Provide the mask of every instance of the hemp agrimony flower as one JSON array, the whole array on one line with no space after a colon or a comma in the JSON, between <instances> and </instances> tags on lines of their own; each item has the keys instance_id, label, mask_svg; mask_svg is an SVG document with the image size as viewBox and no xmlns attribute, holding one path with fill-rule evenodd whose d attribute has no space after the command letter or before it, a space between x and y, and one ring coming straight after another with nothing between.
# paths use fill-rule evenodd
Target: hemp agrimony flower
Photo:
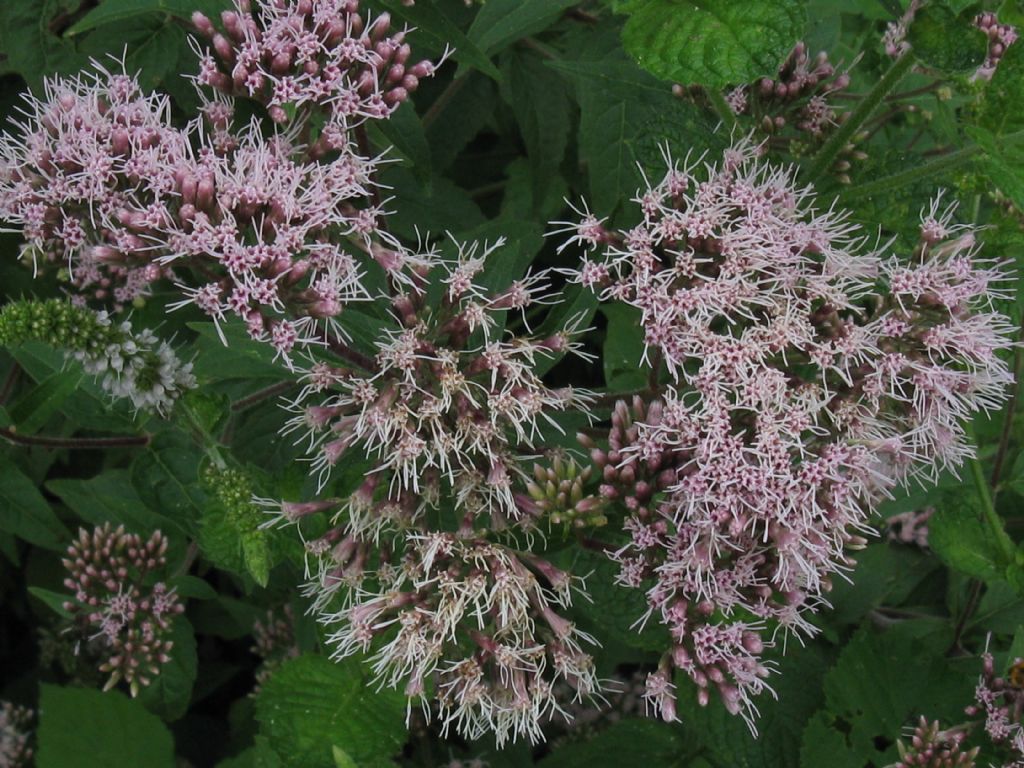
<instances>
[{"instance_id":1,"label":"hemp agrimony flower","mask_svg":"<svg viewBox=\"0 0 1024 768\"><path fill-rule=\"evenodd\" d=\"M105 691L124 681L132 695L136 696L142 687L149 685L168 661L174 644L168 637L174 618L185 610L174 590L161 581L152 583L149 577L165 567L168 541L158 530L147 540L107 523L89 532L81 528L78 537L68 548L63 564L68 573L64 583L73 593L73 598L65 602L64 608L72 614L89 647L104 657L99 669L109 675Z\"/></svg>"},{"instance_id":2,"label":"hemp agrimony flower","mask_svg":"<svg viewBox=\"0 0 1024 768\"><path fill-rule=\"evenodd\" d=\"M745 140L728 150L718 164L670 164L665 177L639 194L643 222L627 232L610 230L592 214L566 229L587 254L573 278L608 300L624 301L640 310L649 363L666 368L671 382L655 400L616 407L607 453L591 445L596 462L606 470L605 496L626 505L628 542L614 552L623 586L646 589L649 611L671 630L672 640L648 696L666 720L675 716L672 669L683 671L697 687L702 704L713 686L729 708L753 723L755 696L767 687L768 666L759 657L777 628L805 636L817 631L805 616L823 606L834 574L850 569L849 550L862 546L869 512L898 484L913 479L931 483L942 469L955 469L972 451L962 424L976 412L999 407L1011 375L997 353L1009 347L1010 323L992 307L1003 279L999 265L977 260L973 233L936 200L922 215L919 243L907 257L869 249L840 211L816 212L812 189L797 186L792 171L759 160L759 146Z\"/></svg>"}]
</instances>

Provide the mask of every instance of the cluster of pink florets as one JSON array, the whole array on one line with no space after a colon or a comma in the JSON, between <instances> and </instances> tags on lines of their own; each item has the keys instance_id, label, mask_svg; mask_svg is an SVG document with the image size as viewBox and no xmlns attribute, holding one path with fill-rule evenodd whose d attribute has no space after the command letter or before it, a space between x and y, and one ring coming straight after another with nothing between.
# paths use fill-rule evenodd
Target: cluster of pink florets
<instances>
[{"instance_id":1,"label":"cluster of pink florets","mask_svg":"<svg viewBox=\"0 0 1024 768\"><path fill-rule=\"evenodd\" d=\"M983 670L975 690L975 703L965 708L968 716L984 716L984 731L992 742L1007 753L1007 759L1003 761L1003 768L1021 768L1024 764L1024 726L1021 721L1024 713L1024 690L1015 682L996 674L994 657L987 650L982 654ZM1023 660L1017 659L1014 666L1020 665Z\"/></svg>"},{"instance_id":2,"label":"cluster of pink florets","mask_svg":"<svg viewBox=\"0 0 1024 768\"><path fill-rule=\"evenodd\" d=\"M147 686L169 660L174 641L168 638L174 618L183 612L184 607L175 592L162 581L149 584L149 577L160 572L166 565L167 539L157 530L148 540L125 532L123 526L115 528L105 523L91 532L81 529L78 538L68 548L63 564L69 573L64 585L73 592L73 599L66 602L63 607L73 615L95 650L105 657L99 669L109 675L106 690L124 680L134 697L142 687Z\"/></svg>"},{"instance_id":3,"label":"cluster of pink florets","mask_svg":"<svg viewBox=\"0 0 1024 768\"><path fill-rule=\"evenodd\" d=\"M1010 324L991 307L1003 278L998 266L976 262L973 235L936 202L922 218L920 241L909 259L884 258L884 251L868 251L841 214L813 211L811 189L797 187L792 172L761 162L757 145L745 141L728 150L720 164L671 166L666 176L638 197L644 221L627 232L611 230L591 214L571 228L571 242L583 245L588 253L575 278L607 300L624 301L640 310L650 364L665 367L672 382L644 414L617 410L608 454L597 458L607 466L605 495L624 501L629 541L615 552L622 585L646 589L651 612L669 628L674 642L652 680L651 698L668 720L674 716L673 667L696 683L702 703L710 686L716 687L730 710L750 716L769 671L758 657L777 627L803 635L815 631L804 615L824 604L833 575L850 568L849 550L862 545L868 514L893 486L912 478L931 481L941 468L956 468L972 451L961 424L975 412L998 407L1011 376L997 353L1009 347Z\"/></svg>"},{"instance_id":4,"label":"cluster of pink florets","mask_svg":"<svg viewBox=\"0 0 1024 768\"><path fill-rule=\"evenodd\" d=\"M1016 41L1018 37L1017 28L1011 25L1000 23L997 16L994 12L985 12L978 15L974 20L974 25L988 36L988 47L985 60L978 68L971 79L991 80L1000 62L1008 47Z\"/></svg>"},{"instance_id":5,"label":"cluster of pink florets","mask_svg":"<svg viewBox=\"0 0 1024 768\"><path fill-rule=\"evenodd\" d=\"M431 695L445 734L450 729L471 740L494 732L499 748L506 740L526 737L533 741L543 738L542 725L554 715L566 716L558 686L566 686L573 701L588 700L600 693L593 660L581 645L596 642L560 614L571 605L575 579L539 557L488 541L439 532L409 535L392 562L382 564L367 583L342 609L322 619L335 629L329 640L337 657L369 652L378 682L394 687L401 685L411 700L420 700L429 716L426 696Z\"/></svg>"},{"instance_id":6,"label":"cluster of pink florets","mask_svg":"<svg viewBox=\"0 0 1024 768\"><path fill-rule=\"evenodd\" d=\"M153 259L154 235L175 206L180 189L175 173L187 155L187 143L183 135L169 125L169 100L162 96L144 96L133 78L100 69L93 75L47 81L43 98L28 98L19 134L0 137L0 219L21 226L25 239L22 254L36 263L52 263L69 268L72 287L81 299L121 307L148 293L153 282L168 275L168 270Z\"/></svg>"},{"instance_id":7,"label":"cluster of pink florets","mask_svg":"<svg viewBox=\"0 0 1024 768\"><path fill-rule=\"evenodd\" d=\"M383 13L375 17L360 13L359 0L310 0L258 2L255 12L249 0L236 0L234 9L221 14L222 33L216 29L210 19L198 11L193 17L194 26L212 42L213 50L202 55L198 81L228 95L243 95L264 102L275 122L288 122L295 110L311 104L326 109L329 119L323 130L325 138L335 133L345 134L354 123L387 117L418 87L419 79L433 75L436 65L428 60L410 63L411 50L404 30L392 32L389 14Z\"/></svg>"}]
</instances>

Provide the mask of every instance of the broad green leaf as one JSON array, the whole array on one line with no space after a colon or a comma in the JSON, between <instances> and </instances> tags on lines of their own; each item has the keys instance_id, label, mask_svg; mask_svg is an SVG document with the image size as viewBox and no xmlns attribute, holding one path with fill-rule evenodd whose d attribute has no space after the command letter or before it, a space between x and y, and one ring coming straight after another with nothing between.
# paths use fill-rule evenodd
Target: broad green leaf
<instances>
[{"instance_id":1,"label":"broad green leaf","mask_svg":"<svg viewBox=\"0 0 1024 768\"><path fill-rule=\"evenodd\" d=\"M59 411L72 392L76 390L82 378L81 370L71 370L55 373L41 381L23 397L10 406L9 417L19 432L30 435L36 433L53 415Z\"/></svg>"},{"instance_id":2,"label":"broad green leaf","mask_svg":"<svg viewBox=\"0 0 1024 768\"><path fill-rule=\"evenodd\" d=\"M534 204L542 203L546 189L557 174L567 148L571 121L570 108L565 79L546 65L538 55L514 50L506 57L503 70L505 75L503 93L505 99L513 109L527 153L531 171Z\"/></svg>"},{"instance_id":3,"label":"broad green leaf","mask_svg":"<svg viewBox=\"0 0 1024 768\"><path fill-rule=\"evenodd\" d=\"M183 73L180 68L182 51L188 51L191 57L186 71L192 71L198 66L188 47L187 35L180 25L169 18L151 14L105 24L86 35L79 46L82 53L100 61L112 51L125 52L125 71L137 75L141 88L151 90L165 82L179 79ZM108 3L103 3L96 10L102 10Z\"/></svg>"},{"instance_id":4,"label":"broad green leaf","mask_svg":"<svg viewBox=\"0 0 1024 768\"><path fill-rule=\"evenodd\" d=\"M981 518L972 500L962 496L956 496L944 503L929 520L929 544L934 553L947 565L967 575L987 581L999 580L1007 563L1001 563L999 545Z\"/></svg>"},{"instance_id":5,"label":"broad green leaf","mask_svg":"<svg viewBox=\"0 0 1024 768\"><path fill-rule=\"evenodd\" d=\"M241 540L243 559L248 572L261 587L267 587L272 560L267 534L264 530L248 531L242 535Z\"/></svg>"},{"instance_id":6,"label":"broad green leaf","mask_svg":"<svg viewBox=\"0 0 1024 768\"><path fill-rule=\"evenodd\" d=\"M834 723L828 712L822 711L815 714L809 721L803 732L800 756L800 768L819 768L826 765L830 768L863 768L864 762L856 753L850 750L841 732L834 727Z\"/></svg>"},{"instance_id":7,"label":"broad green leaf","mask_svg":"<svg viewBox=\"0 0 1024 768\"><path fill-rule=\"evenodd\" d=\"M0 73L13 72L25 78L31 88L39 89L45 76L61 73L69 74L85 63L68 40L61 37L54 29L55 22L80 5L79 0L4 0L0 5L0 50L4 55L0 57Z\"/></svg>"},{"instance_id":8,"label":"broad green leaf","mask_svg":"<svg viewBox=\"0 0 1024 768\"><path fill-rule=\"evenodd\" d=\"M96 526L108 522L116 525L123 524L127 530L143 534L158 528L170 535L174 533L184 533L186 529L178 519L159 514L145 504L131 483L131 474L126 470L112 469L88 479L59 478L46 482L46 489L56 495L85 522Z\"/></svg>"},{"instance_id":9,"label":"broad green leaf","mask_svg":"<svg viewBox=\"0 0 1024 768\"><path fill-rule=\"evenodd\" d=\"M136 768L171 768L175 765L172 735L156 716L146 711L142 704L117 691L104 692L80 688L65 688L44 684L41 688L38 739L37 767L42 768L110 768L117 766Z\"/></svg>"},{"instance_id":10,"label":"broad green leaf","mask_svg":"<svg viewBox=\"0 0 1024 768\"><path fill-rule=\"evenodd\" d=\"M643 388L647 383L648 371L641 363L645 348L643 330L640 323L641 311L627 304L602 304L601 311L607 318L607 329L602 354L606 387L612 392L621 392Z\"/></svg>"},{"instance_id":11,"label":"broad green leaf","mask_svg":"<svg viewBox=\"0 0 1024 768\"><path fill-rule=\"evenodd\" d=\"M220 380L236 378L255 379L282 379L288 377L283 367L273 362L273 349L267 344L255 341L249 338L241 322L221 323L221 330L227 343L221 341L216 328L210 323L193 322L188 327L200 335L196 343L197 353L194 369L196 376L204 380ZM261 382L265 385L272 382Z\"/></svg>"},{"instance_id":12,"label":"broad green leaf","mask_svg":"<svg viewBox=\"0 0 1024 768\"><path fill-rule=\"evenodd\" d=\"M380 764L399 752L406 738L404 697L389 688L378 691L367 688L367 680L357 660L347 659L337 664L320 655L305 655L284 663L262 688L257 698L256 717L264 734L287 766L306 768L334 768L332 746L338 746L360 766Z\"/></svg>"},{"instance_id":13,"label":"broad green leaf","mask_svg":"<svg viewBox=\"0 0 1024 768\"><path fill-rule=\"evenodd\" d=\"M978 670L950 664L943 654L951 639L951 629L936 634L932 626L908 621L881 632L865 629L860 631L846 644L835 665L826 676L827 724L842 734L849 750L876 765L886 765L896 760L895 738L901 734L902 728L924 713L930 718L953 722L962 716L964 702L969 702Z\"/></svg>"},{"instance_id":14,"label":"broad green leaf","mask_svg":"<svg viewBox=\"0 0 1024 768\"><path fill-rule=\"evenodd\" d=\"M0 531L4 531L45 549L62 550L70 540L70 533L32 481L11 461L0 455Z\"/></svg>"},{"instance_id":15,"label":"broad green leaf","mask_svg":"<svg viewBox=\"0 0 1024 768\"><path fill-rule=\"evenodd\" d=\"M68 600L69 595L65 593L59 593L38 587L29 586L27 591L46 605L61 617L68 620L72 614L64 608L64 603Z\"/></svg>"},{"instance_id":16,"label":"broad green leaf","mask_svg":"<svg viewBox=\"0 0 1024 768\"><path fill-rule=\"evenodd\" d=\"M917 59L929 67L948 73L962 72L975 68L983 62L987 51L988 37L971 22L975 14L970 10L959 15L945 3L933 2L918 10L909 28L907 38Z\"/></svg>"},{"instance_id":17,"label":"broad green leaf","mask_svg":"<svg viewBox=\"0 0 1024 768\"><path fill-rule=\"evenodd\" d=\"M497 52L516 40L535 34L545 29L558 19L564 9L576 4L577 0L489 0L481 8L468 32L469 38L476 43L479 48L489 54Z\"/></svg>"},{"instance_id":18,"label":"broad green leaf","mask_svg":"<svg viewBox=\"0 0 1024 768\"><path fill-rule=\"evenodd\" d=\"M539 768L595 768L599 766L645 766L649 768L684 768L690 765L689 760L692 756L693 745L685 740L682 729L654 719L631 718L616 722L592 738L565 744L553 750L551 754L538 763Z\"/></svg>"},{"instance_id":19,"label":"broad green leaf","mask_svg":"<svg viewBox=\"0 0 1024 768\"><path fill-rule=\"evenodd\" d=\"M99 27L142 17L172 17L189 22L194 11L201 11L216 19L220 11L229 9L231 5L230 0L103 0L99 5L88 13L67 30L67 36L74 36Z\"/></svg>"},{"instance_id":20,"label":"broad green leaf","mask_svg":"<svg viewBox=\"0 0 1024 768\"><path fill-rule=\"evenodd\" d=\"M257 735L253 746L234 757L222 761L217 764L216 768L280 768L283 764L280 757L272 749L265 738Z\"/></svg>"},{"instance_id":21,"label":"broad green leaf","mask_svg":"<svg viewBox=\"0 0 1024 768\"><path fill-rule=\"evenodd\" d=\"M599 637L603 637L629 647L646 651L661 651L671 646L671 640L664 625L659 623L657 615L653 613L643 622L649 608L646 598L645 588L633 588L615 584L615 578L619 569L610 559L599 553L584 551L578 554L570 571L576 573L592 573L587 581L588 593L593 600L579 602L574 608L581 618L581 622Z\"/></svg>"},{"instance_id":22,"label":"broad green leaf","mask_svg":"<svg viewBox=\"0 0 1024 768\"><path fill-rule=\"evenodd\" d=\"M131 468L132 484L144 503L176 521L187 530L192 530L201 515L205 499L199 484L198 472L201 450L186 434L178 430L167 429L155 435L148 449L137 457Z\"/></svg>"},{"instance_id":23,"label":"broad green leaf","mask_svg":"<svg viewBox=\"0 0 1024 768\"><path fill-rule=\"evenodd\" d=\"M1020 98L1024 90L1024 46L1014 44L1008 47L1001 59L992 79L985 88L978 121L979 125L997 135L1009 133L1024 129L1024 101Z\"/></svg>"},{"instance_id":24,"label":"broad green leaf","mask_svg":"<svg viewBox=\"0 0 1024 768\"><path fill-rule=\"evenodd\" d=\"M412 101L406 101L391 116L389 120L371 121L371 130L376 129L383 135L385 141L379 142L385 147L392 146L397 153L409 161L418 180L429 188L432 165L431 149L427 141L421 120Z\"/></svg>"},{"instance_id":25,"label":"broad green leaf","mask_svg":"<svg viewBox=\"0 0 1024 768\"><path fill-rule=\"evenodd\" d=\"M493 119L497 100L497 89L493 82L478 73L471 73L456 83L454 92L449 100L443 102L424 125L431 151L435 171L442 172L450 167L464 147Z\"/></svg>"},{"instance_id":26,"label":"broad green leaf","mask_svg":"<svg viewBox=\"0 0 1024 768\"><path fill-rule=\"evenodd\" d=\"M174 646L169 653L171 659L160 667L160 672L149 685L140 690L138 699L150 711L159 716L166 722L171 722L184 716L188 709L197 673L198 660L195 636L191 625L183 615L174 620L170 635Z\"/></svg>"},{"instance_id":27,"label":"broad green leaf","mask_svg":"<svg viewBox=\"0 0 1024 768\"><path fill-rule=\"evenodd\" d=\"M647 0L629 4L630 16L622 32L624 47L643 68L662 79L684 84L698 84L711 88L748 82L758 77L774 74L788 52L801 37L806 20L803 4L797 0Z\"/></svg>"},{"instance_id":28,"label":"broad green leaf","mask_svg":"<svg viewBox=\"0 0 1024 768\"><path fill-rule=\"evenodd\" d=\"M392 232L415 243L418 233L439 233L450 231L454 233L463 233L484 223L485 217L466 191L446 179L434 178L428 191L408 170L393 167L381 173L381 182L392 188L394 209L403 211L402 217L390 217L389 226ZM343 322L347 313L342 313Z\"/></svg>"}]
</instances>

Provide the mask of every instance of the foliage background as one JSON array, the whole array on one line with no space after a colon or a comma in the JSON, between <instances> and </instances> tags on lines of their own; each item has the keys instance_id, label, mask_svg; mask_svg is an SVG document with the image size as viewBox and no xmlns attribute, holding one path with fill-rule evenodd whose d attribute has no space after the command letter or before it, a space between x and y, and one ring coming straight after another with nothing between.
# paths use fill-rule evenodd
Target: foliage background
<instances>
[{"instance_id":1,"label":"foliage background","mask_svg":"<svg viewBox=\"0 0 1024 768\"><path fill-rule=\"evenodd\" d=\"M930 552L878 538L860 553L852 583L838 582L818 640L780 656L775 699L762 700L759 739L715 701L703 711L681 696L680 725L631 718L573 733L534 749L448 742L420 726L407 735L403 697L367 689L358 662L329 662L294 586L301 580L301 554L289 536L261 531L205 481L202 445L214 440L245 464L265 495L299 494L309 483L296 446L276 435L285 417L273 400L246 399L288 379L264 348L230 327L227 349L198 314L164 316L160 296L132 313L137 325L157 327L193 360L202 387L187 400L191 418L151 419L114 404L56 350L32 343L0 351L0 427L31 437L149 435L148 446L88 451L0 442L0 697L38 707L37 762L43 768L106 766L324 766L435 765L480 756L492 766L646 765L651 766L884 766L897 759L895 741L920 714L957 724L971 697L987 635L1001 664L1024 654L1024 552L1009 561L999 556L998 534L980 522L981 491L998 464L995 505L1017 552L1024 524L1024 423L1016 410L975 425L980 461L964 473L890 502L882 517L934 505ZM868 93L891 65L878 44L886 24L904 11L896 0L626 0L600 3L569 0L487 0L483 3L378 0L366 3L418 28L412 39L418 53L438 56L449 42L458 52L373 141L401 159L383 177L393 189L397 235L447 231L464 238L508 235L517 256L509 271L563 263L543 234L584 194L595 211L626 223L640 168L657 166L662 143L678 154L723 147L729 137L716 114L671 93L673 81L718 88L771 74L797 39L852 67L852 93ZM965 217L985 225L985 252L1020 266L1023 255L1024 148L1013 135L1024 128L1024 43L1011 47L991 84L967 82L980 50L964 21L985 6L1009 23L1024 23L1021 3L934 2L913 43L923 69L901 80L899 107L860 144L869 157L849 170L850 184L824 173L815 180L872 232L911 241L919 207L941 185L961 200ZM189 608L175 629L175 659L136 701L117 691L101 693L61 629L62 551L75 529L107 521L146 533L158 527L172 538L171 569ZM20 97L52 74L74 74L92 58L125 51L126 67L140 72L143 86L171 93L178 119L189 117L197 102L182 74L195 71L186 20L194 8L217 12L219 0L6 0L0 4L0 115L15 116ZM617 392L636 388L641 335L633 316L571 292L570 305L593 313L600 363L555 366L547 376ZM603 673L636 669L657 660L658 643L629 629L637 607L609 582L594 576L595 603L579 607L577 621L604 632ZM252 628L270 607L292 606L300 655L277 668L256 695ZM18 235L1 234L0 285L4 300L60 294L56 280L33 281L30 267L16 260ZM340 486L359 482L362 466L345 470ZM1005 310L1020 322L1019 300Z\"/></svg>"}]
</instances>

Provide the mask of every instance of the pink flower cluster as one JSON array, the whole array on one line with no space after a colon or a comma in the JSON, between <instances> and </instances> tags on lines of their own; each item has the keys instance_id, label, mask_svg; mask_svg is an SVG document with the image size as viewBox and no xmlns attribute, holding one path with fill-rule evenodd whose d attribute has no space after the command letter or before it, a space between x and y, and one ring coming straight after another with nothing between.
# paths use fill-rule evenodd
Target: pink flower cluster
<instances>
[{"instance_id":1,"label":"pink flower cluster","mask_svg":"<svg viewBox=\"0 0 1024 768\"><path fill-rule=\"evenodd\" d=\"M1016 27L1000 23L997 16L994 12L985 12L978 15L974 20L974 25L984 32L988 38L988 48L985 60L978 68L971 79L991 80L1007 48L1017 40L1018 34Z\"/></svg>"},{"instance_id":2,"label":"pink flower cluster","mask_svg":"<svg viewBox=\"0 0 1024 768\"><path fill-rule=\"evenodd\" d=\"M1008 752L1008 758L1003 764L1003 768L1024 768L1024 726L1021 721L1024 710L1024 690L1014 682L996 674L994 656L986 650L982 656L983 670L975 690L975 703L965 708L968 716L984 715L984 731L994 744L1001 746ZM1015 659L1015 667L1021 664L1024 660Z\"/></svg>"},{"instance_id":3,"label":"pink flower cluster","mask_svg":"<svg viewBox=\"0 0 1024 768\"><path fill-rule=\"evenodd\" d=\"M267 104L271 118L280 123L290 120L289 112L311 104L327 110L329 118L322 132L329 146L331 134L344 136L350 127L364 120L386 118L418 87L419 79L433 75L436 65L428 60L410 64L411 48L405 41L406 31L391 32L390 15L383 13L374 18L360 13L359 0L279 0L258 2L254 12L250 0L235 0L235 9L221 13L222 33L199 11L193 15L194 26L212 42L213 50L202 55L198 81L226 94L247 96Z\"/></svg>"},{"instance_id":4,"label":"pink flower cluster","mask_svg":"<svg viewBox=\"0 0 1024 768\"><path fill-rule=\"evenodd\" d=\"M977 261L973 234L936 201L922 217L920 241L908 259L865 248L841 213L814 211L812 189L797 187L792 172L760 161L758 146L746 140L727 151L719 164L675 166L637 197L644 220L628 232L611 230L590 213L566 230L588 252L574 278L607 300L624 301L640 310L650 365L666 368L673 384L645 412L616 411L608 454L597 457L609 475L605 494L626 504L629 542L616 551L622 585L646 589L651 613L669 628L674 642L652 682L650 697L668 720L674 716L673 668L696 683L702 703L713 684L730 710L751 719L768 671L758 658L776 628L805 635L815 631L804 615L823 605L834 574L850 569L848 551L862 544L868 512L897 484L912 479L931 481L942 468L956 468L972 451L961 424L976 412L997 407L1012 376L997 353L1009 347L1010 323L991 306L1003 278L998 266Z\"/></svg>"},{"instance_id":5,"label":"pink flower cluster","mask_svg":"<svg viewBox=\"0 0 1024 768\"><path fill-rule=\"evenodd\" d=\"M28 97L18 135L0 136L0 219L21 226L26 242L21 253L27 258L68 267L72 287L80 299L121 307L147 294L153 281L168 275L168 270L153 259L154 235L175 206L181 183L174 170L181 167L188 153L185 137L169 125L170 104L166 97L142 95L135 79L97 67L96 73L87 76L48 80L43 98Z\"/></svg>"},{"instance_id":6,"label":"pink flower cluster","mask_svg":"<svg viewBox=\"0 0 1024 768\"><path fill-rule=\"evenodd\" d=\"M580 645L595 642L558 612L570 607L575 579L539 557L488 541L435 532L409 535L393 561L383 563L359 592L340 611L321 617L326 624L336 627L329 639L338 658L361 652L368 653L378 682L394 687L404 683L405 695L421 701L429 718L426 697L431 690L445 734L452 728L464 738L475 739L493 731L499 747L507 740L525 736L536 742L543 737L541 725L555 713L565 717L555 684L569 685L576 701L596 695L600 691L592 658Z\"/></svg>"},{"instance_id":7,"label":"pink flower cluster","mask_svg":"<svg viewBox=\"0 0 1024 768\"><path fill-rule=\"evenodd\" d=\"M975 768L979 747L961 750L968 731L955 729L941 730L938 721L929 722L922 716L919 722L912 732L909 745L900 740L896 741L901 760L892 768Z\"/></svg>"},{"instance_id":8,"label":"pink flower cluster","mask_svg":"<svg viewBox=\"0 0 1024 768\"><path fill-rule=\"evenodd\" d=\"M81 529L77 538L68 548L63 564L69 574L63 583L75 596L63 605L74 617L93 648L106 657L99 670L109 675L105 690L124 680L133 696L150 683L170 659L173 642L168 638L174 618L185 609L174 590L161 581L148 585L149 577L166 566L167 539L158 530L145 542L139 535L126 533L122 525L115 529L108 522L90 532Z\"/></svg>"}]
</instances>

